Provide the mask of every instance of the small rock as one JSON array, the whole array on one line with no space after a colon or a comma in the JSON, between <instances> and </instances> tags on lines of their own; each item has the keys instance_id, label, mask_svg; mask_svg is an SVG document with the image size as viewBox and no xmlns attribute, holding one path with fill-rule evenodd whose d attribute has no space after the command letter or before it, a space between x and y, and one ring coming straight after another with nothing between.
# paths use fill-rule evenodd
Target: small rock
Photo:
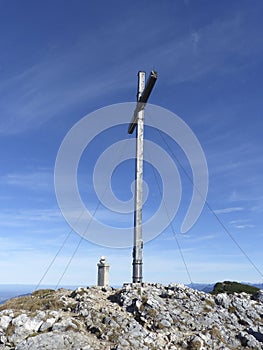
<instances>
[{"instance_id":1,"label":"small rock","mask_svg":"<svg viewBox=\"0 0 263 350\"><path fill-rule=\"evenodd\" d=\"M171 327L171 323L167 320L166 319L162 319L159 323L158 325L160 329L164 328L168 328Z\"/></svg>"},{"instance_id":2,"label":"small rock","mask_svg":"<svg viewBox=\"0 0 263 350\"><path fill-rule=\"evenodd\" d=\"M240 340L242 345L245 346L250 347L248 348L253 348L253 350L259 350L261 349L261 345L260 344L251 334L247 334L246 332L240 332L238 336Z\"/></svg>"},{"instance_id":3,"label":"small rock","mask_svg":"<svg viewBox=\"0 0 263 350\"><path fill-rule=\"evenodd\" d=\"M1 316L0 319L0 329L1 327L4 331L5 330L7 329L9 325L12 320L13 319L9 316L3 315L5 316Z\"/></svg>"},{"instance_id":4,"label":"small rock","mask_svg":"<svg viewBox=\"0 0 263 350\"><path fill-rule=\"evenodd\" d=\"M16 350L61 350L84 349L88 349L93 350L96 348L92 346L93 342L91 338L85 335L79 333L71 332L66 332L65 334L61 333L55 333L52 332L40 334L34 337L31 337L25 340L16 346ZM87 343L91 345L90 347L87 347Z\"/></svg>"},{"instance_id":5,"label":"small rock","mask_svg":"<svg viewBox=\"0 0 263 350\"><path fill-rule=\"evenodd\" d=\"M199 336L195 336L194 338L190 340L188 347L189 350L201 350L203 347L203 341Z\"/></svg>"},{"instance_id":6,"label":"small rock","mask_svg":"<svg viewBox=\"0 0 263 350\"><path fill-rule=\"evenodd\" d=\"M7 341L7 337L4 335L0 335L0 344L5 344Z\"/></svg>"},{"instance_id":7,"label":"small rock","mask_svg":"<svg viewBox=\"0 0 263 350\"><path fill-rule=\"evenodd\" d=\"M43 322L40 328L41 333L42 332L45 332L46 330L51 329L55 322L56 322L56 318L49 318L44 322Z\"/></svg>"},{"instance_id":8,"label":"small rock","mask_svg":"<svg viewBox=\"0 0 263 350\"><path fill-rule=\"evenodd\" d=\"M229 307L230 303L230 299L227 294L223 293L221 293L215 296L215 300L217 304L222 306L227 309Z\"/></svg>"},{"instance_id":9,"label":"small rock","mask_svg":"<svg viewBox=\"0 0 263 350\"><path fill-rule=\"evenodd\" d=\"M255 295L254 293L253 299L259 301L259 302L263 302L263 290L259 290Z\"/></svg>"},{"instance_id":10,"label":"small rock","mask_svg":"<svg viewBox=\"0 0 263 350\"><path fill-rule=\"evenodd\" d=\"M126 347L130 346L129 345L129 342L128 341L124 339L120 339L119 341L119 345Z\"/></svg>"},{"instance_id":11,"label":"small rock","mask_svg":"<svg viewBox=\"0 0 263 350\"><path fill-rule=\"evenodd\" d=\"M70 330L68 329L73 329L77 330L78 328L78 326L73 322L74 321L70 318L66 319L61 320L63 321L58 322L53 325L52 330L55 331L64 332Z\"/></svg>"}]
</instances>

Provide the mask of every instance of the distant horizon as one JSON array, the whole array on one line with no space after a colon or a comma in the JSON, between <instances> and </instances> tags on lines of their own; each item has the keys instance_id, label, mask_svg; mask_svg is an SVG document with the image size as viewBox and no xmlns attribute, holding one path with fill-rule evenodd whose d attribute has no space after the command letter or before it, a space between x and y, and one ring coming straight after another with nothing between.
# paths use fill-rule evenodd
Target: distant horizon
<instances>
[{"instance_id":1,"label":"distant horizon","mask_svg":"<svg viewBox=\"0 0 263 350\"><path fill-rule=\"evenodd\" d=\"M159 283L165 286L166 285L173 284L173 283L177 284L190 285L211 285L215 284L219 282L223 282L228 281L241 283L246 284L252 284L263 285L263 282L254 282L246 281L230 280L224 279L226 280L221 280L213 282L194 282L190 283L172 282L165 284L164 284L160 282L154 282L144 281L141 283L148 283L152 284ZM96 284L78 284L70 285L66 284L68 285L62 285L57 287L57 289L62 288L72 287L76 288L85 286L86 287L93 287L98 285ZM36 285L32 284L12 284L0 283L0 287L7 286L5 287L12 286L16 286L20 287L29 286L35 289ZM38 289L46 288L51 287L56 287L56 285L54 284L43 284L45 285L40 285ZM113 287L120 287L125 284L128 283L133 283L131 282L123 282L123 284L121 285L113 285L111 284L108 286Z\"/></svg>"}]
</instances>

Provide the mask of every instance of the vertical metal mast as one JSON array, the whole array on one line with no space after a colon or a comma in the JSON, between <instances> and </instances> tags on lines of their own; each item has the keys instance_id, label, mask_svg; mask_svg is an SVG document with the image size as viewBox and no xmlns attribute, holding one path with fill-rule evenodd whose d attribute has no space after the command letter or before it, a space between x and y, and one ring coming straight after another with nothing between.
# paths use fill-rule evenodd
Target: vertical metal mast
<instances>
[{"instance_id":1,"label":"vertical metal mast","mask_svg":"<svg viewBox=\"0 0 263 350\"><path fill-rule=\"evenodd\" d=\"M142 196L143 174L143 147L144 125L144 108L138 112L137 120L136 137L136 165L135 196L134 221L134 236L133 259L133 278L132 276L133 283L142 283L142 251L143 247L142 232ZM138 86L137 101L139 102L140 98L145 87L145 72L140 71L138 74Z\"/></svg>"},{"instance_id":2,"label":"vertical metal mast","mask_svg":"<svg viewBox=\"0 0 263 350\"><path fill-rule=\"evenodd\" d=\"M129 124L128 133L132 134L136 126L136 170L135 193L134 220L134 236L133 259L133 274L132 279L133 283L142 283L142 251L143 247L142 230L142 198L143 176L143 146L144 124L144 108L151 93L153 87L157 79L157 72L152 71L145 87L145 72L139 71L138 74L138 84L137 103L131 123Z\"/></svg>"}]
</instances>

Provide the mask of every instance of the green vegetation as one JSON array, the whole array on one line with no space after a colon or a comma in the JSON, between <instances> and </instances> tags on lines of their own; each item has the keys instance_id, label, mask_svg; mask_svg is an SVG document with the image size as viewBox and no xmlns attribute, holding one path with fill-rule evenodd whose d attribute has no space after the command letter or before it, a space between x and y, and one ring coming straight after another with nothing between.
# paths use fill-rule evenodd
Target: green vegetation
<instances>
[{"instance_id":1,"label":"green vegetation","mask_svg":"<svg viewBox=\"0 0 263 350\"><path fill-rule=\"evenodd\" d=\"M225 282L220 282L216 283L212 292L210 293L214 295L221 293L233 294L234 293L240 293L244 292L248 294L255 294L259 289L259 288L252 286L236 282L228 281L223 281Z\"/></svg>"},{"instance_id":2,"label":"green vegetation","mask_svg":"<svg viewBox=\"0 0 263 350\"><path fill-rule=\"evenodd\" d=\"M235 306L231 306L228 308L228 312L231 313L235 313L237 311Z\"/></svg>"},{"instance_id":3,"label":"green vegetation","mask_svg":"<svg viewBox=\"0 0 263 350\"><path fill-rule=\"evenodd\" d=\"M224 339L220 331L217 327L218 326L213 326L211 330L209 332L213 340L214 339L219 339L220 341L224 343Z\"/></svg>"},{"instance_id":4,"label":"green vegetation","mask_svg":"<svg viewBox=\"0 0 263 350\"><path fill-rule=\"evenodd\" d=\"M44 298L51 295L56 293L55 290L51 289L39 289L41 290L37 290L32 293L32 297L33 296L40 298Z\"/></svg>"},{"instance_id":5,"label":"green vegetation","mask_svg":"<svg viewBox=\"0 0 263 350\"><path fill-rule=\"evenodd\" d=\"M214 301L213 301L209 299L205 299L205 302L208 306L212 307L216 306L215 305Z\"/></svg>"},{"instance_id":6,"label":"green vegetation","mask_svg":"<svg viewBox=\"0 0 263 350\"><path fill-rule=\"evenodd\" d=\"M203 308L203 312L206 313L210 312L215 305L215 304L212 300L208 299L205 299L204 302L205 302Z\"/></svg>"},{"instance_id":7,"label":"green vegetation","mask_svg":"<svg viewBox=\"0 0 263 350\"><path fill-rule=\"evenodd\" d=\"M56 310L63 307L63 303L59 299L56 294L55 290L47 289L45 290L38 290L32 293L32 295L25 296L14 298L9 300L4 304L0 306L0 311L7 309L20 310L25 310L33 312L39 310Z\"/></svg>"}]
</instances>

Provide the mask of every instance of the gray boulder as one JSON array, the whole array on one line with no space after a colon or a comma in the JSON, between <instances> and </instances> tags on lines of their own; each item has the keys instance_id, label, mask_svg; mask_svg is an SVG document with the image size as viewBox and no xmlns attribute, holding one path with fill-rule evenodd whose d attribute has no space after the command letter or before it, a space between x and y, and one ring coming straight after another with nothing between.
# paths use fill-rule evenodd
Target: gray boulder
<instances>
[{"instance_id":1,"label":"gray boulder","mask_svg":"<svg viewBox=\"0 0 263 350\"><path fill-rule=\"evenodd\" d=\"M31 337L25 340L16 346L15 350L66 350L93 350L100 349L98 344L94 344L94 340L89 337L89 336L73 332L68 332L64 334L62 333L51 332L47 333L40 334L34 337Z\"/></svg>"}]
</instances>

